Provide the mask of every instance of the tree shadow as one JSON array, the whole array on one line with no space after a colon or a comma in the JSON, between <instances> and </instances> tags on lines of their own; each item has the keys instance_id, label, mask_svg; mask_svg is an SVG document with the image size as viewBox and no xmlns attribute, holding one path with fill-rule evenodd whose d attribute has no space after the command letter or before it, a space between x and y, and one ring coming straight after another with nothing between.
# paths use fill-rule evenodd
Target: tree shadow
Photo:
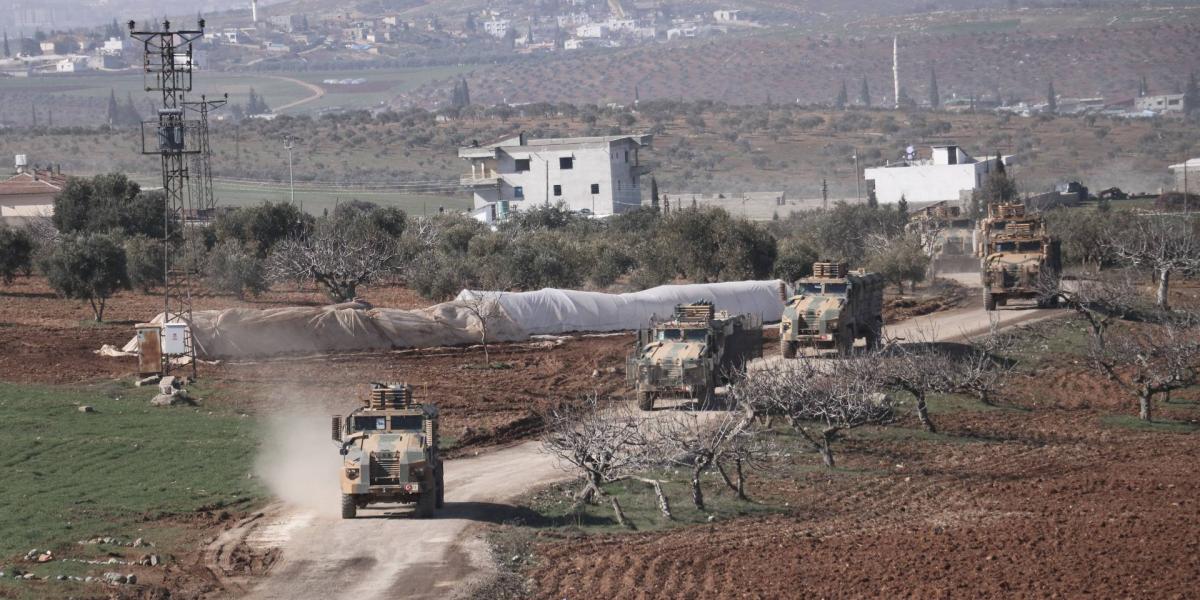
<instances>
[{"instance_id":1,"label":"tree shadow","mask_svg":"<svg viewBox=\"0 0 1200 600\"><path fill-rule=\"evenodd\" d=\"M52 292L25 292L19 291L5 290L0 292L0 297L22 298L33 299L56 299L60 297Z\"/></svg>"}]
</instances>

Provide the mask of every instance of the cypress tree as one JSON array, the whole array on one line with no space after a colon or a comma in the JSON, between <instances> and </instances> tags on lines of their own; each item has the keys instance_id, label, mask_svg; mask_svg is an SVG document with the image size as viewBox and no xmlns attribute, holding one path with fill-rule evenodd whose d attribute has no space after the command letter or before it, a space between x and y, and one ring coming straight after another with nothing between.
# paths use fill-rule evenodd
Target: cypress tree
<instances>
[{"instance_id":1,"label":"cypress tree","mask_svg":"<svg viewBox=\"0 0 1200 600\"><path fill-rule=\"evenodd\" d=\"M843 78L840 89L835 99L834 103L837 110L844 110L848 102L848 93L846 81Z\"/></svg>"},{"instance_id":2,"label":"cypress tree","mask_svg":"<svg viewBox=\"0 0 1200 600\"><path fill-rule=\"evenodd\" d=\"M933 66L931 66L930 71L929 99L930 109L938 109L940 106L940 96L936 74L936 72Z\"/></svg>"},{"instance_id":3,"label":"cypress tree","mask_svg":"<svg viewBox=\"0 0 1200 600\"><path fill-rule=\"evenodd\" d=\"M1198 85L1196 71L1190 73L1188 82L1184 91L1184 110L1185 114L1190 114L1200 109L1200 85Z\"/></svg>"},{"instance_id":4,"label":"cypress tree","mask_svg":"<svg viewBox=\"0 0 1200 600\"><path fill-rule=\"evenodd\" d=\"M115 90L110 88L110 96L107 108L107 124L111 127L116 127L119 119L119 108L115 96Z\"/></svg>"},{"instance_id":5,"label":"cypress tree","mask_svg":"<svg viewBox=\"0 0 1200 600\"><path fill-rule=\"evenodd\" d=\"M1048 83L1047 98L1047 111L1050 113L1057 113L1057 104L1055 88L1052 80Z\"/></svg>"},{"instance_id":6,"label":"cypress tree","mask_svg":"<svg viewBox=\"0 0 1200 600\"><path fill-rule=\"evenodd\" d=\"M3 52L5 57L7 58L11 57L10 46L6 30L3 35Z\"/></svg>"},{"instance_id":7,"label":"cypress tree","mask_svg":"<svg viewBox=\"0 0 1200 600\"><path fill-rule=\"evenodd\" d=\"M863 76L861 84L859 99L860 104L868 107L871 106L871 100L867 78Z\"/></svg>"}]
</instances>

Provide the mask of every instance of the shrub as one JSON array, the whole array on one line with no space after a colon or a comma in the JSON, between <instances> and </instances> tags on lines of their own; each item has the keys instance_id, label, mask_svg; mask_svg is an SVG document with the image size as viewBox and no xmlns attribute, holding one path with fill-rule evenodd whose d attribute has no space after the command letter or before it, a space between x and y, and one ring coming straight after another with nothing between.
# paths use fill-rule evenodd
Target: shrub
<instances>
[{"instance_id":1,"label":"shrub","mask_svg":"<svg viewBox=\"0 0 1200 600\"><path fill-rule=\"evenodd\" d=\"M315 221L312 216L302 212L293 205L281 202L277 203L265 202L256 206L239 208L219 215L213 227L218 241L235 240L252 249L261 258L265 258L277 243L290 237L298 236L312 228Z\"/></svg>"}]
</instances>

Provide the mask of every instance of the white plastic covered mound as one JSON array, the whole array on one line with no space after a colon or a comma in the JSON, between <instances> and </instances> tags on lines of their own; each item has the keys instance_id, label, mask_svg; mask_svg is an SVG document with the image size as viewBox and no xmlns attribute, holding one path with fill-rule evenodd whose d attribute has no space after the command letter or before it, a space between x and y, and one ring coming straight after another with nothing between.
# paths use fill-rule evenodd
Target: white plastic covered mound
<instances>
[{"instance_id":1,"label":"white plastic covered mound","mask_svg":"<svg viewBox=\"0 0 1200 600\"><path fill-rule=\"evenodd\" d=\"M240 308L194 312L192 327L198 357L208 359L384 350L470 344L481 341L481 324L468 307L474 297L497 303L502 310L487 321L488 341L520 341L532 335L585 331L602 332L632 330L646 326L652 317L665 318L672 314L675 304L708 300L719 310L760 315L764 321L779 321L783 306L779 281L662 286L630 294L610 294L553 289L515 293L461 291L456 300L417 310L386 309L354 302L321 307L293 307L266 309ZM137 352L136 336L121 350L131 353ZM162 322L161 314L151 322Z\"/></svg>"},{"instance_id":2,"label":"white plastic covered mound","mask_svg":"<svg viewBox=\"0 0 1200 600\"><path fill-rule=\"evenodd\" d=\"M724 310L734 314L750 313L761 317L764 322L780 321L784 305L781 295L782 280L660 286L635 293L615 294L546 288L538 291L509 293L488 292L463 290L455 301L468 301L477 297L495 298L512 321L531 335L587 331L599 332L633 330L646 326L652 317L664 318L672 315L675 305L703 300L711 301L717 310Z\"/></svg>"}]
</instances>

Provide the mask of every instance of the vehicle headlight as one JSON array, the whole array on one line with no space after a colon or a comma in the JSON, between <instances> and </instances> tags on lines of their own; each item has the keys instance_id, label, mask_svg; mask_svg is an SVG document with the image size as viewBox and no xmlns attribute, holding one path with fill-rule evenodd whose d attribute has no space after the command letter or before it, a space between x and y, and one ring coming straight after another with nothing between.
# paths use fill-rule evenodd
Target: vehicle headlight
<instances>
[{"instance_id":1,"label":"vehicle headlight","mask_svg":"<svg viewBox=\"0 0 1200 600\"><path fill-rule=\"evenodd\" d=\"M360 474L360 469L357 467L347 467L345 470L345 474L347 478L353 480L358 478Z\"/></svg>"}]
</instances>

